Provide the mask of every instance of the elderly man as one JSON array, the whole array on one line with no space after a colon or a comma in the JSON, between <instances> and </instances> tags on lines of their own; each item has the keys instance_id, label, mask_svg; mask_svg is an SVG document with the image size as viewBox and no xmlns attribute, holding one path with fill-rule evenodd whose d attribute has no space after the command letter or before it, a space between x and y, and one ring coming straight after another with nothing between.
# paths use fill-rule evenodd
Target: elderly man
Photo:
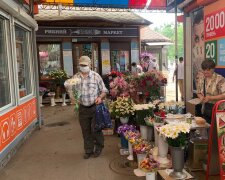
<instances>
[{"instance_id":1,"label":"elderly man","mask_svg":"<svg viewBox=\"0 0 225 180\"><path fill-rule=\"evenodd\" d=\"M96 104L100 104L105 97L107 92L108 92L100 75L90 69L91 59L87 56L81 56L79 60L79 73L75 74L73 78L80 78L81 80L81 92L79 112L79 120L82 131L83 138L84 142L84 149L85 153L84 155L84 159L87 159L93 154L94 157L98 157L101 153L102 149L104 146L104 139L102 131L96 132L93 131L95 122L95 118Z\"/></svg>"}]
</instances>

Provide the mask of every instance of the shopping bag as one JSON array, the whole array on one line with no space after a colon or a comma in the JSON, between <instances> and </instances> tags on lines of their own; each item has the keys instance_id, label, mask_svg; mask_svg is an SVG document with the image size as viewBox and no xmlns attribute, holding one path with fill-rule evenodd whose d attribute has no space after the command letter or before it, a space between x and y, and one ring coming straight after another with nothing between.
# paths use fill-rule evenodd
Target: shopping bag
<instances>
[{"instance_id":1,"label":"shopping bag","mask_svg":"<svg viewBox=\"0 0 225 180\"><path fill-rule=\"evenodd\" d=\"M96 105L96 120L94 129L95 131L99 131L106 128L112 128L112 123L109 111L108 110L104 103L103 103Z\"/></svg>"}]
</instances>

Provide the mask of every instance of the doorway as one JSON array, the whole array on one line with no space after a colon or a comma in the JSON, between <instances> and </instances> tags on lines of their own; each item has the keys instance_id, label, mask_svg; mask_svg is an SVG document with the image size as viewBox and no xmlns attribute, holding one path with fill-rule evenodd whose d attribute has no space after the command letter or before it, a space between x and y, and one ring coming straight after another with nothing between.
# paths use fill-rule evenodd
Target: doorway
<instances>
[{"instance_id":1,"label":"doorway","mask_svg":"<svg viewBox=\"0 0 225 180\"><path fill-rule=\"evenodd\" d=\"M82 56L88 56L91 60L91 69L96 72L99 73L100 73L99 60L99 45L96 43L74 43L73 46L73 70L74 74L78 72L79 64L79 58Z\"/></svg>"}]
</instances>

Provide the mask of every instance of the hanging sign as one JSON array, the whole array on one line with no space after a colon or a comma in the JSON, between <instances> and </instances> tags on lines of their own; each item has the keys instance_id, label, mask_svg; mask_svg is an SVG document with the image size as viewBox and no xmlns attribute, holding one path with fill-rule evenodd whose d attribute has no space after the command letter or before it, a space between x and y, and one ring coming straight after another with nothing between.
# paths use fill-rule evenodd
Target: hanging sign
<instances>
[{"instance_id":1,"label":"hanging sign","mask_svg":"<svg viewBox=\"0 0 225 180\"><path fill-rule=\"evenodd\" d=\"M205 40L207 40L220 37L225 36L225 8L218 10L205 16L204 20L205 34Z\"/></svg>"},{"instance_id":2,"label":"hanging sign","mask_svg":"<svg viewBox=\"0 0 225 180\"><path fill-rule=\"evenodd\" d=\"M102 28L84 27L85 28L77 27L41 27L41 25L38 29L38 30L36 33L37 37L138 37L139 35L139 33L138 28Z\"/></svg>"}]
</instances>

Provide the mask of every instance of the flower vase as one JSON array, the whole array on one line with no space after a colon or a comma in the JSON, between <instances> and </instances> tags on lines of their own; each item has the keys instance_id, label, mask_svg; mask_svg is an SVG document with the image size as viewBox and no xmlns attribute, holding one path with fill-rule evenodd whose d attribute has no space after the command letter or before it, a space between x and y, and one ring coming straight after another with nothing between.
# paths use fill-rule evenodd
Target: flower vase
<instances>
[{"instance_id":1,"label":"flower vase","mask_svg":"<svg viewBox=\"0 0 225 180\"><path fill-rule=\"evenodd\" d=\"M58 99L60 98L61 90L60 86L57 86L56 89L55 94L55 98Z\"/></svg>"},{"instance_id":2,"label":"flower vase","mask_svg":"<svg viewBox=\"0 0 225 180\"><path fill-rule=\"evenodd\" d=\"M141 125L140 126L140 130L141 136L142 138L147 140L148 136L148 130L147 126Z\"/></svg>"},{"instance_id":3,"label":"flower vase","mask_svg":"<svg viewBox=\"0 0 225 180\"><path fill-rule=\"evenodd\" d=\"M140 163L145 159L147 154L145 153L137 153L138 169L139 167L140 169Z\"/></svg>"},{"instance_id":4,"label":"flower vase","mask_svg":"<svg viewBox=\"0 0 225 180\"><path fill-rule=\"evenodd\" d=\"M154 130L152 126L147 126L147 139L148 141L152 141L153 139L153 132Z\"/></svg>"},{"instance_id":5,"label":"flower vase","mask_svg":"<svg viewBox=\"0 0 225 180\"><path fill-rule=\"evenodd\" d=\"M128 142L125 137L121 134L120 136L121 146L122 149L128 149Z\"/></svg>"},{"instance_id":6,"label":"flower vase","mask_svg":"<svg viewBox=\"0 0 225 180\"><path fill-rule=\"evenodd\" d=\"M129 117L120 117L120 121L123 125L124 124L128 123L129 119Z\"/></svg>"},{"instance_id":7,"label":"flower vase","mask_svg":"<svg viewBox=\"0 0 225 180\"><path fill-rule=\"evenodd\" d=\"M40 107L41 107L45 106L42 104L43 100L43 95L39 95L39 101Z\"/></svg>"},{"instance_id":8,"label":"flower vase","mask_svg":"<svg viewBox=\"0 0 225 180\"><path fill-rule=\"evenodd\" d=\"M62 96L62 106L67 106L66 101L66 93L63 93Z\"/></svg>"},{"instance_id":9,"label":"flower vase","mask_svg":"<svg viewBox=\"0 0 225 180\"><path fill-rule=\"evenodd\" d=\"M164 124L162 123L154 123L154 136L155 146L158 147L158 136L159 136L158 132L156 128Z\"/></svg>"},{"instance_id":10,"label":"flower vase","mask_svg":"<svg viewBox=\"0 0 225 180\"><path fill-rule=\"evenodd\" d=\"M184 147L176 147L170 146L172 162L172 166L173 170L169 175L170 176L173 178L178 179L185 179L187 176L187 174L183 172L184 164Z\"/></svg>"},{"instance_id":11,"label":"flower vase","mask_svg":"<svg viewBox=\"0 0 225 180\"><path fill-rule=\"evenodd\" d=\"M156 178L156 172L152 171L154 172L146 172L146 180L155 180Z\"/></svg>"},{"instance_id":12,"label":"flower vase","mask_svg":"<svg viewBox=\"0 0 225 180\"><path fill-rule=\"evenodd\" d=\"M159 135L158 138L158 157L157 161L161 164L168 164L169 162L168 158L167 160L168 148L168 144L165 140L164 137Z\"/></svg>"},{"instance_id":13,"label":"flower vase","mask_svg":"<svg viewBox=\"0 0 225 180\"><path fill-rule=\"evenodd\" d=\"M55 96L51 96L50 102L51 100L51 106L55 106L56 105L55 100Z\"/></svg>"},{"instance_id":14,"label":"flower vase","mask_svg":"<svg viewBox=\"0 0 225 180\"><path fill-rule=\"evenodd\" d=\"M133 150L132 145L129 141L128 144L129 156L126 158L129 160L134 160L133 154Z\"/></svg>"}]
</instances>

